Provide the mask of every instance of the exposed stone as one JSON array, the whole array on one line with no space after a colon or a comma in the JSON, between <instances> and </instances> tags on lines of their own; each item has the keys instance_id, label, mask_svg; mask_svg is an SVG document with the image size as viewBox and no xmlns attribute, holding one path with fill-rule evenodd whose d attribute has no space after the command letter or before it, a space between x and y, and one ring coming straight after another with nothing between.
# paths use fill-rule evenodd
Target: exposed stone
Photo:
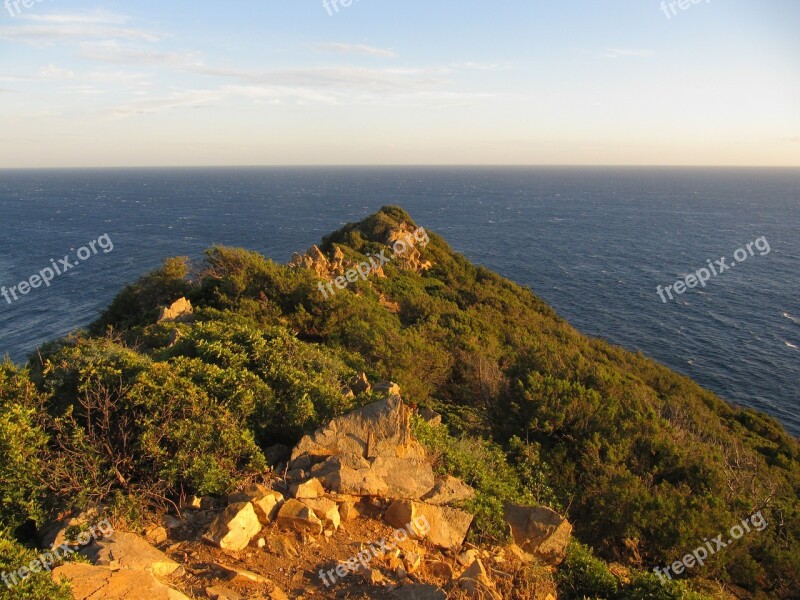
<instances>
[{"instance_id":1,"label":"exposed stone","mask_svg":"<svg viewBox=\"0 0 800 600\"><path fill-rule=\"evenodd\" d=\"M145 538L149 544L156 546L168 541L168 534L166 528L162 526L152 525L145 530Z\"/></svg>"},{"instance_id":2,"label":"exposed stone","mask_svg":"<svg viewBox=\"0 0 800 600\"><path fill-rule=\"evenodd\" d=\"M477 549L472 548L466 550L459 554L456 558L457 562L464 567L468 567L474 563L478 558L480 554Z\"/></svg>"},{"instance_id":3,"label":"exposed stone","mask_svg":"<svg viewBox=\"0 0 800 600\"><path fill-rule=\"evenodd\" d=\"M428 504L441 505L450 504L467 500L471 498L475 495L475 490L470 486L458 479L449 475L437 480L432 490L421 499Z\"/></svg>"},{"instance_id":4,"label":"exposed stone","mask_svg":"<svg viewBox=\"0 0 800 600\"><path fill-rule=\"evenodd\" d=\"M418 411L419 416L426 422L430 425L434 427L441 425L442 421L442 415L435 411L429 408L425 407L421 407Z\"/></svg>"},{"instance_id":5,"label":"exposed stone","mask_svg":"<svg viewBox=\"0 0 800 600\"><path fill-rule=\"evenodd\" d=\"M440 560L435 560L426 562L425 567L427 572L435 578L449 583L454 577L454 571L452 566L447 562Z\"/></svg>"},{"instance_id":6,"label":"exposed stone","mask_svg":"<svg viewBox=\"0 0 800 600\"><path fill-rule=\"evenodd\" d=\"M172 322L183 321L189 318L193 313L193 309L190 301L182 297L174 302L168 307L163 307L158 318L158 322Z\"/></svg>"},{"instance_id":7,"label":"exposed stone","mask_svg":"<svg viewBox=\"0 0 800 600\"><path fill-rule=\"evenodd\" d=\"M411 412L403 403L399 396L391 396L385 400L374 403L336 419L310 436L305 436L293 451L292 469L302 469L313 463L312 473L321 480L326 488L337 493L358 496L374 496L419 499L433 488L435 478L424 448L411 434L410 425Z\"/></svg>"},{"instance_id":8,"label":"exposed stone","mask_svg":"<svg viewBox=\"0 0 800 600\"><path fill-rule=\"evenodd\" d=\"M338 506L341 521L348 522L356 519L360 516L360 512L357 503L353 497L337 497L336 502Z\"/></svg>"},{"instance_id":9,"label":"exposed stone","mask_svg":"<svg viewBox=\"0 0 800 600\"><path fill-rule=\"evenodd\" d=\"M256 584L267 583L268 579L254 572L225 565L218 563L214 563L214 565L218 570L222 572L224 578L228 581L233 583Z\"/></svg>"},{"instance_id":10,"label":"exposed stone","mask_svg":"<svg viewBox=\"0 0 800 600\"><path fill-rule=\"evenodd\" d=\"M291 450L288 446L281 444L276 444L266 448L264 451L264 456L268 465L272 467L275 467L282 463L285 463L291 457Z\"/></svg>"},{"instance_id":11,"label":"exposed stone","mask_svg":"<svg viewBox=\"0 0 800 600\"><path fill-rule=\"evenodd\" d=\"M528 507L509 503L505 508L505 519L509 526L514 540L521 550L550 566L558 565L563 561L571 536L572 526L566 519L551 509L544 507Z\"/></svg>"},{"instance_id":12,"label":"exposed stone","mask_svg":"<svg viewBox=\"0 0 800 600\"><path fill-rule=\"evenodd\" d=\"M445 549L460 549L474 516L460 510L401 499L393 502L386 512L385 517L386 522L395 528L402 528L410 525L411 537L415 539L427 538L432 544Z\"/></svg>"},{"instance_id":13,"label":"exposed stone","mask_svg":"<svg viewBox=\"0 0 800 600\"><path fill-rule=\"evenodd\" d=\"M258 519L261 524L265 525L272 522L276 518L278 511L284 500L283 495L276 491L270 490L264 497L253 500L252 503Z\"/></svg>"},{"instance_id":14,"label":"exposed stone","mask_svg":"<svg viewBox=\"0 0 800 600\"><path fill-rule=\"evenodd\" d=\"M313 478L305 482L292 484L290 487L290 491L291 495L298 499L312 499L321 497L325 495L325 490L318 478Z\"/></svg>"},{"instance_id":15,"label":"exposed stone","mask_svg":"<svg viewBox=\"0 0 800 600\"><path fill-rule=\"evenodd\" d=\"M370 393L372 388L365 373L363 371L348 384L353 393L357 395L363 393Z\"/></svg>"},{"instance_id":16,"label":"exposed stone","mask_svg":"<svg viewBox=\"0 0 800 600\"><path fill-rule=\"evenodd\" d=\"M412 574L418 570L421 565L422 561L422 557L419 553L415 552L406 552L403 557L403 565L407 573L412 573Z\"/></svg>"},{"instance_id":17,"label":"exposed stone","mask_svg":"<svg viewBox=\"0 0 800 600\"><path fill-rule=\"evenodd\" d=\"M323 527L322 521L316 515L313 510L298 500L294 499L288 499L281 507L278 513L277 520L277 524L282 527L302 533L309 533L315 535L321 534Z\"/></svg>"},{"instance_id":18,"label":"exposed stone","mask_svg":"<svg viewBox=\"0 0 800 600\"><path fill-rule=\"evenodd\" d=\"M148 571L159 578L173 573L180 565L166 556L163 552L153 547L136 534L125 532L115 532L113 536L100 540L93 544L82 549L80 553L86 557L95 565L108 567L114 569L122 569Z\"/></svg>"},{"instance_id":19,"label":"exposed stone","mask_svg":"<svg viewBox=\"0 0 800 600\"><path fill-rule=\"evenodd\" d=\"M244 549L261 530L261 525L251 502L231 503L212 523L204 539L223 549L238 551Z\"/></svg>"},{"instance_id":20,"label":"exposed stone","mask_svg":"<svg viewBox=\"0 0 800 600\"><path fill-rule=\"evenodd\" d=\"M295 558L300 556L301 552L300 548L296 540L287 535L279 535L275 536L271 536L268 540L268 546L271 553L286 558Z\"/></svg>"},{"instance_id":21,"label":"exposed stone","mask_svg":"<svg viewBox=\"0 0 800 600\"><path fill-rule=\"evenodd\" d=\"M212 600L244 600L244 596L233 590L222 586L213 586L205 589L206 595Z\"/></svg>"},{"instance_id":22,"label":"exposed stone","mask_svg":"<svg viewBox=\"0 0 800 600\"><path fill-rule=\"evenodd\" d=\"M206 496L200 497L192 495L186 498L185 502L181 506L182 509L187 510L215 510L219 504L215 498Z\"/></svg>"},{"instance_id":23,"label":"exposed stone","mask_svg":"<svg viewBox=\"0 0 800 600\"><path fill-rule=\"evenodd\" d=\"M494 589L494 585L487 572L483 564L480 560L475 560L472 564L462 575L459 580L459 587L472 594L472 598L481 599L503 600L500 596Z\"/></svg>"},{"instance_id":24,"label":"exposed stone","mask_svg":"<svg viewBox=\"0 0 800 600\"><path fill-rule=\"evenodd\" d=\"M332 456L344 454L352 454L368 459L379 457L400 457L424 460L426 456L425 449L411 436L410 425L411 412L397 395L369 405L333 420L310 436L304 436L292 452L292 468L300 468L294 462L303 455L310 456L315 463Z\"/></svg>"},{"instance_id":25,"label":"exposed stone","mask_svg":"<svg viewBox=\"0 0 800 600\"><path fill-rule=\"evenodd\" d=\"M313 510L315 515L323 522L323 525L326 529L330 527L337 531L341 522L339 510L336 502L328 498L318 498L314 499L307 499L300 501Z\"/></svg>"},{"instance_id":26,"label":"exposed stone","mask_svg":"<svg viewBox=\"0 0 800 600\"><path fill-rule=\"evenodd\" d=\"M401 389L399 385L393 382L388 381L384 381L379 383L374 386L374 391L379 394L390 396L401 396Z\"/></svg>"},{"instance_id":27,"label":"exposed stone","mask_svg":"<svg viewBox=\"0 0 800 600\"><path fill-rule=\"evenodd\" d=\"M75 600L140 600L144 598L148 600L190 600L184 594L168 587L157 580L150 571L124 569L120 570L114 570L109 567L91 565L83 563L68 563L55 568L52 572L53 579L58 582L65 578L71 581L71 590Z\"/></svg>"}]
</instances>

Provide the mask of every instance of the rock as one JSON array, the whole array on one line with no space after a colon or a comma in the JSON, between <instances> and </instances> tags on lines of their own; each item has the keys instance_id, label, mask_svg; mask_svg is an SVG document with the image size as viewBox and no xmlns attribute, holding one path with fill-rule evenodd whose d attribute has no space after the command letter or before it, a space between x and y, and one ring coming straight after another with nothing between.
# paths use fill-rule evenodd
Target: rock
<instances>
[{"instance_id":1,"label":"rock","mask_svg":"<svg viewBox=\"0 0 800 600\"><path fill-rule=\"evenodd\" d=\"M509 526L515 542L522 551L550 566L558 565L563 561L571 536L572 526L566 519L551 509L544 507L528 507L509 503L505 508L505 519Z\"/></svg>"},{"instance_id":2,"label":"rock","mask_svg":"<svg viewBox=\"0 0 800 600\"><path fill-rule=\"evenodd\" d=\"M124 569L116 570L103 566L96 566L83 563L68 563L55 568L52 572L53 579L57 582L65 578L71 581L71 590L75 600L140 600L144 598L148 600L190 600L187 596L170 588L156 580L152 573L148 571Z\"/></svg>"},{"instance_id":3,"label":"rock","mask_svg":"<svg viewBox=\"0 0 800 600\"><path fill-rule=\"evenodd\" d=\"M403 565L406 572L412 574L418 570L421 565L422 561L422 557L419 553L415 552L406 552L403 557Z\"/></svg>"},{"instance_id":4,"label":"rock","mask_svg":"<svg viewBox=\"0 0 800 600\"><path fill-rule=\"evenodd\" d=\"M460 510L401 499L394 501L385 513L385 519L388 524L399 529L410 525L411 537L415 539L427 538L433 544L444 549L457 549L461 547L473 519L472 515Z\"/></svg>"},{"instance_id":5,"label":"rock","mask_svg":"<svg viewBox=\"0 0 800 600\"><path fill-rule=\"evenodd\" d=\"M331 277L331 266L328 260L317 246L313 245L306 253L302 255L295 253L290 261L289 266L293 268L306 268L315 272L320 278L327 279Z\"/></svg>"},{"instance_id":6,"label":"rock","mask_svg":"<svg viewBox=\"0 0 800 600\"><path fill-rule=\"evenodd\" d=\"M76 528L85 528L89 525L98 523L100 519L100 513L95 507L84 511L74 511L68 516L63 519L53 521L46 524L39 530L39 536L42 547L48 548L57 547L64 543L72 543L75 541L69 534Z\"/></svg>"},{"instance_id":7,"label":"rock","mask_svg":"<svg viewBox=\"0 0 800 600\"><path fill-rule=\"evenodd\" d=\"M459 564L464 567L468 567L474 563L478 559L480 554L478 550L473 548L466 550L458 555L456 559Z\"/></svg>"},{"instance_id":8,"label":"rock","mask_svg":"<svg viewBox=\"0 0 800 600\"><path fill-rule=\"evenodd\" d=\"M244 600L244 596L228 588L221 586L213 586L205 589L206 595L212 600Z\"/></svg>"},{"instance_id":9,"label":"rock","mask_svg":"<svg viewBox=\"0 0 800 600\"><path fill-rule=\"evenodd\" d=\"M423 446L412 437L410 426L410 411L398 396L393 396L335 419L312 435L303 438L292 453L292 469L304 469L311 465L311 472L319 478L328 490L347 495L419 499L433 488L435 477Z\"/></svg>"},{"instance_id":10,"label":"rock","mask_svg":"<svg viewBox=\"0 0 800 600\"><path fill-rule=\"evenodd\" d=\"M362 578L367 585L376 586L381 586L386 584L387 580L379 570L375 568L367 568L365 569L360 569L360 573Z\"/></svg>"},{"instance_id":11,"label":"rock","mask_svg":"<svg viewBox=\"0 0 800 600\"><path fill-rule=\"evenodd\" d=\"M425 567L428 573L438 580L442 580L449 583L454 577L454 570L450 564L441 560L434 560L432 561L426 562Z\"/></svg>"},{"instance_id":12,"label":"rock","mask_svg":"<svg viewBox=\"0 0 800 600\"><path fill-rule=\"evenodd\" d=\"M394 396L401 397L401 389L399 385L393 382L384 381L379 383L374 386L375 393L388 396Z\"/></svg>"},{"instance_id":13,"label":"rock","mask_svg":"<svg viewBox=\"0 0 800 600\"><path fill-rule=\"evenodd\" d=\"M182 297L174 302L169 307L165 307L161 309L157 322L172 322L185 321L192 315L193 311L192 305L187 299Z\"/></svg>"},{"instance_id":14,"label":"rock","mask_svg":"<svg viewBox=\"0 0 800 600\"><path fill-rule=\"evenodd\" d=\"M256 500L253 500L252 503L258 519L261 524L266 525L270 523L274 520L281 505L284 501L283 495L278 492L272 491L268 495Z\"/></svg>"},{"instance_id":15,"label":"rock","mask_svg":"<svg viewBox=\"0 0 800 600\"><path fill-rule=\"evenodd\" d=\"M338 530L341 520L339 509L336 502L328 498L304 499L301 502L313 510L315 515L323 522L324 528L331 528Z\"/></svg>"},{"instance_id":16,"label":"rock","mask_svg":"<svg viewBox=\"0 0 800 600\"><path fill-rule=\"evenodd\" d=\"M168 576L178 569L180 565L158 549L154 548L143 539L135 534L126 532L115 532L113 536L101 540L81 550L80 553L90 560L94 565L108 567L114 569L121 569L147 571L158 577Z\"/></svg>"},{"instance_id":17,"label":"rock","mask_svg":"<svg viewBox=\"0 0 800 600\"><path fill-rule=\"evenodd\" d=\"M427 456L421 444L412 438L410 427L411 411L403 403L399 397L395 396L368 405L341 417L336 418L310 436L304 436L292 452L292 468L303 468L294 465L298 458L305 455L311 458L313 462L319 462L329 457L344 454L352 454L368 459L379 457L400 457L424 460Z\"/></svg>"},{"instance_id":18,"label":"rock","mask_svg":"<svg viewBox=\"0 0 800 600\"><path fill-rule=\"evenodd\" d=\"M357 503L352 497L337 497L336 502L338 506L341 521L346 522L354 520L360 516L360 512L358 508Z\"/></svg>"},{"instance_id":19,"label":"rock","mask_svg":"<svg viewBox=\"0 0 800 600\"><path fill-rule=\"evenodd\" d=\"M300 548L295 540L291 537L287 535L277 535L279 536L270 537L268 541L269 551L276 555L285 558L295 558L300 556L301 552Z\"/></svg>"},{"instance_id":20,"label":"rock","mask_svg":"<svg viewBox=\"0 0 800 600\"><path fill-rule=\"evenodd\" d=\"M422 227L416 230L404 222L398 226L390 230L387 235L384 243L392 248L394 253L394 262L401 268L412 270L415 272L421 272L431 268L432 265L427 261L421 260L421 255L417 245L424 248L428 242L428 237L426 233L424 238L420 239L415 236L416 231L424 233Z\"/></svg>"},{"instance_id":21,"label":"rock","mask_svg":"<svg viewBox=\"0 0 800 600\"><path fill-rule=\"evenodd\" d=\"M261 525L253 506L250 502L242 502L229 505L212 523L204 539L223 549L238 551L244 549L261 530Z\"/></svg>"},{"instance_id":22,"label":"rock","mask_svg":"<svg viewBox=\"0 0 800 600\"><path fill-rule=\"evenodd\" d=\"M433 585L423 584L408 584L400 587L392 592L392 597L398 600L447 600L447 595L445 591Z\"/></svg>"},{"instance_id":23,"label":"rock","mask_svg":"<svg viewBox=\"0 0 800 600\"><path fill-rule=\"evenodd\" d=\"M166 528L162 526L152 525L145 530L145 538L149 544L156 546L168 541L168 534Z\"/></svg>"},{"instance_id":24,"label":"rock","mask_svg":"<svg viewBox=\"0 0 800 600\"><path fill-rule=\"evenodd\" d=\"M425 407L421 407L418 411L419 416L428 424L434 427L441 425L442 421L442 416L437 412L429 408Z\"/></svg>"},{"instance_id":25,"label":"rock","mask_svg":"<svg viewBox=\"0 0 800 600\"><path fill-rule=\"evenodd\" d=\"M264 451L264 456L268 465L272 467L275 467L282 463L287 462L291 455L291 450L289 447L282 444L276 444L266 448Z\"/></svg>"},{"instance_id":26,"label":"rock","mask_svg":"<svg viewBox=\"0 0 800 600\"><path fill-rule=\"evenodd\" d=\"M315 514L313 510L298 500L294 499L288 499L281 507L278 513L277 520L277 524L282 527L302 533L306 533L317 535L322 533L323 526L322 522Z\"/></svg>"},{"instance_id":27,"label":"rock","mask_svg":"<svg viewBox=\"0 0 800 600\"><path fill-rule=\"evenodd\" d=\"M221 572L226 581L234 583L255 584L265 583L269 581L267 578L251 571L228 566L220 563L213 563L213 565L217 570Z\"/></svg>"},{"instance_id":28,"label":"rock","mask_svg":"<svg viewBox=\"0 0 800 600\"><path fill-rule=\"evenodd\" d=\"M475 490L470 486L458 479L449 475L445 477L437 480L432 490L421 499L428 504L441 505L450 504L467 500L471 498L475 495Z\"/></svg>"},{"instance_id":29,"label":"rock","mask_svg":"<svg viewBox=\"0 0 800 600\"><path fill-rule=\"evenodd\" d=\"M372 388L365 373L362 372L348 384L353 393L356 395L364 393L370 393Z\"/></svg>"},{"instance_id":30,"label":"rock","mask_svg":"<svg viewBox=\"0 0 800 600\"><path fill-rule=\"evenodd\" d=\"M325 490L318 478L313 478L305 482L293 484L290 487L290 491L291 495L298 499L312 499L321 497L325 495Z\"/></svg>"},{"instance_id":31,"label":"rock","mask_svg":"<svg viewBox=\"0 0 800 600\"><path fill-rule=\"evenodd\" d=\"M269 593L269 600L289 600L289 598L279 587L275 586Z\"/></svg>"},{"instance_id":32,"label":"rock","mask_svg":"<svg viewBox=\"0 0 800 600\"><path fill-rule=\"evenodd\" d=\"M472 597L478 599L484 599L503 600L500 596L494 589L494 585L489 577L483 564L480 560L475 560L472 564L462 575L459 580L459 587L464 590L471 593Z\"/></svg>"},{"instance_id":33,"label":"rock","mask_svg":"<svg viewBox=\"0 0 800 600\"><path fill-rule=\"evenodd\" d=\"M215 510L218 506L218 501L214 498L205 496L201 497L193 496L193 495L186 498L185 502L181 506L182 509L187 510Z\"/></svg>"}]
</instances>

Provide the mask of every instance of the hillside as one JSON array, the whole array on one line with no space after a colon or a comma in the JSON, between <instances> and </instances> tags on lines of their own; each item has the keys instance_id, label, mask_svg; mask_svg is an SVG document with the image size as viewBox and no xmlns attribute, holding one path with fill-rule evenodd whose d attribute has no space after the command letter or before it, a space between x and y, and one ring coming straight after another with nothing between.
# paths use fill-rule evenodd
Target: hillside
<instances>
[{"instance_id":1,"label":"hillside","mask_svg":"<svg viewBox=\"0 0 800 600\"><path fill-rule=\"evenodd\" d=\"M800 598L800 446L769 416L733 407L688 379L644 357L580 334L533 293L457 255L440 236L420 228L401 208L389 207L328 236L316 247L284 266L242 249L212 247L201 265L178 257L124 290L90 329L43 346L24 368L7 363L0 368L0 526L0 572L18 564L36 529L67 510L97 507L120 529L137 530L179 510L188 496L223 498L255 481L268 485L293 467L278 455L330 420L386 398L381 382L398 383L404 402L419 415L440 413L443 425L434 428L417 416L411 424L439 476L454 475L477 491L457 506L475 517L466 539L477 548L502 548L510 539L503 511L507 503L548 507L570 520L573 538L564 561L541 574L533 565L525 571L534 583L544 576L558 586L558 599ZM673 569L673 581L656 575L722 534L724 539L700 566ZM0 598L57 597L44 573L32 578L28 597L0 588ZM744 521L752 525L734 540L727 533ZM518 584L505 597L529 598Z\"/></svg>"}]
</instances>

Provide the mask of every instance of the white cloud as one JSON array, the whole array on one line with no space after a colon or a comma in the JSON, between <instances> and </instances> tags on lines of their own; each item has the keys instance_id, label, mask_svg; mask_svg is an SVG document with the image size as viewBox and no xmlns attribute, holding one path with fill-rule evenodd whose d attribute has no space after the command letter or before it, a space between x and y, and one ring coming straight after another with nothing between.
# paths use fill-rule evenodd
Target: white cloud
<instances>
[{"instance_id":1,"label":"white cloud","mask_svg":"<svg viewBox=\"0 0 800 600\"><path fill-rule=\"evenodd\" d=\"M331 52L341 54L358 55L362 55L385 58L397 58L397 53L391 50L365 45L345 43L339 43L331 42L329 43L318 43L311 46L315 49L324 52Z\"/></svg>"},{"instance_id":2,"label":"white cloud","mask_svg":"<svg viewBox=\"0 0 800 600\"><path fill-rule=\"evenodd\" d=\"M45 45L72 40L101 39L120 39L150 42L157 42L163 37L153 32L124 26L129 21L128 17L112 13L102 12L86 13L34 15L21 15L20 20L23 24L0 27L0 40L12 41L34 45Z\"/></svg>"}]
</instances>

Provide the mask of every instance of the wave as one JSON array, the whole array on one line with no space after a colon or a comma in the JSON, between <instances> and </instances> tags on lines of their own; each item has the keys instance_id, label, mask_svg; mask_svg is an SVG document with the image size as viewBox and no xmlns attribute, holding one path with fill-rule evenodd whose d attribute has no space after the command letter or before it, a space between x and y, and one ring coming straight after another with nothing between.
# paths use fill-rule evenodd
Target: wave
<instances>
[{"instance_id":1,"label":"wave","mask_svg":"<svg viewBox=\"0 0 800 600\"><path fill-rule=\"evenodd\" d=\"M796 323L800 324L800 320L790 315L786 312L783 312L782 315L786 318Z\"/></svg>"},{"instance_id":2,"label":"wave","mask_svg":"<svg viewBox=\"0 0 800 600\"><path fill-rule=\"evenodd\" d=\"M784 340L785 345L789 347L794 349L798 349L798 346L793 344L789 342Z\"/></svg>"}]
</instances>

